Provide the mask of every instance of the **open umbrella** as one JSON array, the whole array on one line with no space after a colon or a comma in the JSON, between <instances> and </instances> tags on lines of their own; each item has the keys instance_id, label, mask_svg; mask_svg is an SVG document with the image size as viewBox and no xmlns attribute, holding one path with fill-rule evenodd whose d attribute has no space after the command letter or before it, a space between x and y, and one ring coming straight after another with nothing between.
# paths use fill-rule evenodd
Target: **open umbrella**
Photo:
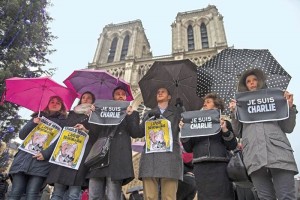
<instances>
[{"instance_id":1,"label":"open umbrella","mask_svg":"<svg viewBox=\"0 0 300 200\"><path fill-rule=\"evenodd\" d=\"M180 98L183 102L183 106L184 106L186 110L193 110L200 109L202 105L202 99L198 97L196 93L197 77L197 67L194 63L187 59L186 60L168 61L155 61L152 66L145 75L139 82L140 89L142 94L145 106L152 108L157 106L156 97L156 93L159 88L163 87L168 89L171 94L172 98L170 104L175 105L176 103L176 99Z\"/></svg>"},{"instance_id":2,"label":"open umbrella","mask_svg":"<svg viewBox=\"0 0 300 200\"><path fill-rule=\"evenodd\" d=\"M54 81L50 77L24 78L14 77L5 80L6 88L4 97L4 101L10 102L26 108L35 112L43 110L47 105L51 96L60 96L63 100L67 110L69 110L77 96L75 92L61 85Z\"/></svg>"},{"instance_id":3,"label":"open umbrella","mask_svg":"<svg viewBox=\"0 0 300 200\"><path fill-rule=\"evenodd\" d=\"M127 99L125 100L129 101L133 100L133 97L131 91L130 85L123 80L114 76L110 74L104 70L94 70L85 69L81 70L75 70L69 77L64 80L64 83L67 87L72 89L78 93L81 94L87 91L91 92L95 95L96 99L105 99L109 100L112 99L112 93L114 89L118 86L120 86L126 90L127 94Z\"/></svg>"},{"instance_id":4,"label":"open umbrella","mask_svg":"<svg viewBox=\"0 0 300 200\"><path fill-rule=\"evenodd\" d=\"M226 105L228 105L229 101L234 98L234 96L237 90L238 81L242 73L246 70L252 68L258 68L262 70L265 74L267 78L266 83L269 88L277 88L286 89L290 81L291 77L284 69L276 60L268 50L254 49L225 49L218 54L198 68L197 73L198 77L197 82L197 93L199 97L204 97L208 93L213 92L217 93L220 97L224 99ZM224 114L228 114L230 113L229 109L225 106Z\"/></svg>"}]
</instances>

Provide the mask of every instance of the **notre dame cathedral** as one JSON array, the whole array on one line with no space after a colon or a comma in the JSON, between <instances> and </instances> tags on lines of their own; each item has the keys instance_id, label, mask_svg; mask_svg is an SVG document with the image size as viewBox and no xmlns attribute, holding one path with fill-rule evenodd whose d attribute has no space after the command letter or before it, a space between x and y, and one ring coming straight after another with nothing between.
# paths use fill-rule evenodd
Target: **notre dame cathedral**
<instances>
[{"instance_id":1,"label":"notre dame cathedral","mask_svg":"<svg viewBox=\"0 0 300 200\"><path fill-rule=\"evenodd\" d=\"M158 56L154 57L151 52L150 45L144 30L141 20L137 20L116 24L109 24L104 27L98 39L98 43L92 63L88 63L88 68L99 69L105 70L116 76L121 78L130 83L134 97L133 107L139 109L141 116L144 112L142 105L143 99L139 89L138 83L155 61L167 61L189 59L198 66L200 66L223 49L228 47L223 22L223 17L218 11L217 6L210 5L202 9L177 13L174 23L170 22L172 29L172 51L170 55ZM136 179L123 188L124 191L134 186L142 185L142 182ZM138 168L139 154L134 154L133 159L134 163L135 173L138 173Z\"/></svg>"}]
</instances>

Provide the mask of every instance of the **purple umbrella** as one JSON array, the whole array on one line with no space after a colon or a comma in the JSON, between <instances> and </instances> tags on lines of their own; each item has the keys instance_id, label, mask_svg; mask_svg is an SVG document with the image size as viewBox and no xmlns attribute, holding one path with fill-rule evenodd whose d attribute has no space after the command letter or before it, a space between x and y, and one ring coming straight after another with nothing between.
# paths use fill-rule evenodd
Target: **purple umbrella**
<instances>
[{"instance_id":1,"label":"purple umbrella","mask_svg":"<svg viewBox=\"0 0 300 200\"><path fill-rule=\"evenodd\" d=\"M139 152L139 153L143 152L144 148L145 142L139 141L135 141L137 142L133 142L132 145L132 151Z\"/></svg>"},{"instance_id":2,"label":"purple umbrella","mask_svg":"<svg viewBox=\"0 0 300 200\"><path fill-rule=\"evenodd\" d=\"M75 70L68 78L64 80L64 83L67 87L72 89L81 95L83 93L87 91L91 92L95 95L96 99L104 99L111 100L112 98L112 93L115 88L119 86L120 86L125 89L127 94L127 99L125 100L129 101L133 100L133 97L131 91L130 85L123 80L110 74L104 70L94 70L84 69L82 70Z\"/></svg>"}]
</instances>

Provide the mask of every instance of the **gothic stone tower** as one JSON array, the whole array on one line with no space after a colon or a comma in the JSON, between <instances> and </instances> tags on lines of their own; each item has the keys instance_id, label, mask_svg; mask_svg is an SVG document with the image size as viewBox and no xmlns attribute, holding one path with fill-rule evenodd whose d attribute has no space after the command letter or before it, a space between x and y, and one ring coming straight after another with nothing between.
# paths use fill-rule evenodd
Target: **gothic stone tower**
<instances>
[{"instance_id":1,"label":"gothic stone tower","mask_svg":"<svg viewBox=\"0 0 300 200\"><path fill-rule=\"evenodd\" d=\"M183 59L186 54L191 54L191 57L194 57L194 60L198 66L204 63L208 59L204 55L210 56L213 51L217 50L221 50L227 47L227 44L222 15L218 12L217 7L209 5L208 7L203 9L191 11L184 12L180 12L177 14L175 22L171 25L172 29L172 53L175 57L175 59ZM200 60L196 59L197 56Z\"/></svg>"},{"instance_id":2,"label":"gothic stone tower","mask_svg":"<svg viewBox=\"0 0 300 200\"><path fill-rule=\"evenodd\" d=\"M103 69L118 77L122 78L126 81L130 83L133 90L133 94L135 98L133 105L137 108L143 100L138 87L138 82L152 65L154 61L169 61L174 60L189 59L198 66L200 66L218 52L227 47L226 37L223 22L223 17L214 5L210 5L202 9L178 13L175 20L171 25L172 31L172 52L170 55L153 57L150 46L141 21L137 20L116 24L110 24L105 26L98 40L98 43L94 57L93 62L88 64L88 68Z\"/></svg>"},{"instance_id":3,"label":"gothic stone tower","mask_svg":"<svg viewBox=\"0 0 300 200\"><path fill-rule=\"evenodd\" d=\"M215 6L210 5L202 9L178 13L175 20L171 25L172 31L172 49L170 55L153 57L151 51L150 45L147 38L140 20L131 21L117 24L110 24L105 26L98 40L98 44L96 50L92 63L88 63L88 68L101 69L106 70L112 74L123 79L131 84L132 91L135 98L133 103L133 107L137 108L142 116L146 109L142 106L143 99L138 86L138 82L145 74L152 65L154 61L168 61L185 59L189 59L199 67L213 56L222 50L228 47L223 22L223 16L220 14ZM133 156L134 169L137 178L140 154L136 152ZM135 179L123 188L124 192L129 188L142 184L139 180Z\"/></svg>"}]
</instances>

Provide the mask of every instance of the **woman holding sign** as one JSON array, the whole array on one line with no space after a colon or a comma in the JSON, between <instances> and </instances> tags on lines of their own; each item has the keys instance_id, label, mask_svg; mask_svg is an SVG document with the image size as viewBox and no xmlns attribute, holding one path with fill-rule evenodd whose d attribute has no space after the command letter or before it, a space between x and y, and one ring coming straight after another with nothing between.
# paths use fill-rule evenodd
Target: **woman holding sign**
<instances>
[{"instance_id":1,"label":"woman holding sign","mask_svg":"<svg viewBox=\"0 0 300 200\"><path fill-rule=\"evenodd\" d=\"M220 121L221 130L217 133L209 136L192 137L187 139L181 139L184 149L188 152L193 152L194 173L195 175L198 193L198 199L213 200L233 200L234 198L233 186L228 177L226 169L229 158L228 160L227 150L232 150L236 148L237 142L232 129L230 122L222 119ZM224 104L223 100L219 98L216 94L208 93L204 98L203 110L208 110L215 109L224 110ZM181 120L179 125L181 129L184 124Z\"/></svg>"},{"instance_id":2,"label":"woman holding sign","mask_svg":"<svg viewBox=\"0 0 300 200\"><path fill-rule=\"evenodd\" d=\"M49 148L39 151L36 155L20 150L16 154L9 173L12 178L12 189L9 195L8 200L19 200L26 193L26 199L39 199L39 194L43 186L47 176L49 172L50 165L48 162L48 160L52 154L53 148ZM51 97L47 106L39 115L35 112L32 116L33 118L20 130L19 135L20 139L24 140L31 132L37 125L41 123L41 117L45 117L55 123L60 125L63 119L65 119L66 113L66 109L64 105L63 100L58 96ZM34 141L39 141L39 138L35 138Z\"/></svg>"},{"instance_id":3,"label":"woman holding sign","mask_svg":"<svg viewBox=\"0 0 300 200\"><path fill-rule=\"evenodd\" d=\"M293 104L293 95L287 92L284 92L284 96L287 100L289 112L289 116L287 119L279 121L270 121L251 123L240 123L236 117L236 100L232 100L229 106L232 112L232 121L234 130L241 130L242 135L243 155L245 165L254 185L257 189L258 195L261 200L277 200L292 200L296 199L295 194L295 190L294 175L298 173L297 168L293 154L293 151L286 135L286 133L291 133L295 127L297 110ZM239 81L238 92L254 91L266 88L266 77L260 69L250 69L243 73Z\"/></svg>"},{"instance_id":4,"label":"woman holding sign","mask_svg":"<svg viewBox=\"0 0 300 200\"><path fill-rule=\"evenodd\" d=\"M87 181L85 177L88 171L83 162L92 146L92 142L96 139L96 135L89 135L89 139L85 149L85 152L82 159L83 160L77 170L54 164L51 165L49 176L47 178L47 183L54 184L54 190L51 199L54 200L62 200L67 190L67 199L79 200L82 186L87 186ZM69 127L74 127L82 130L88 132L89 127L88 120L92 105L95 101L95 97L93 93L87 91L81 95L80 100L78 104L74 109L74 110L69 112L68 116L63 125ZM67 154L72 145L62 145L62 152Z\"/></svg>"}]
</instances>

